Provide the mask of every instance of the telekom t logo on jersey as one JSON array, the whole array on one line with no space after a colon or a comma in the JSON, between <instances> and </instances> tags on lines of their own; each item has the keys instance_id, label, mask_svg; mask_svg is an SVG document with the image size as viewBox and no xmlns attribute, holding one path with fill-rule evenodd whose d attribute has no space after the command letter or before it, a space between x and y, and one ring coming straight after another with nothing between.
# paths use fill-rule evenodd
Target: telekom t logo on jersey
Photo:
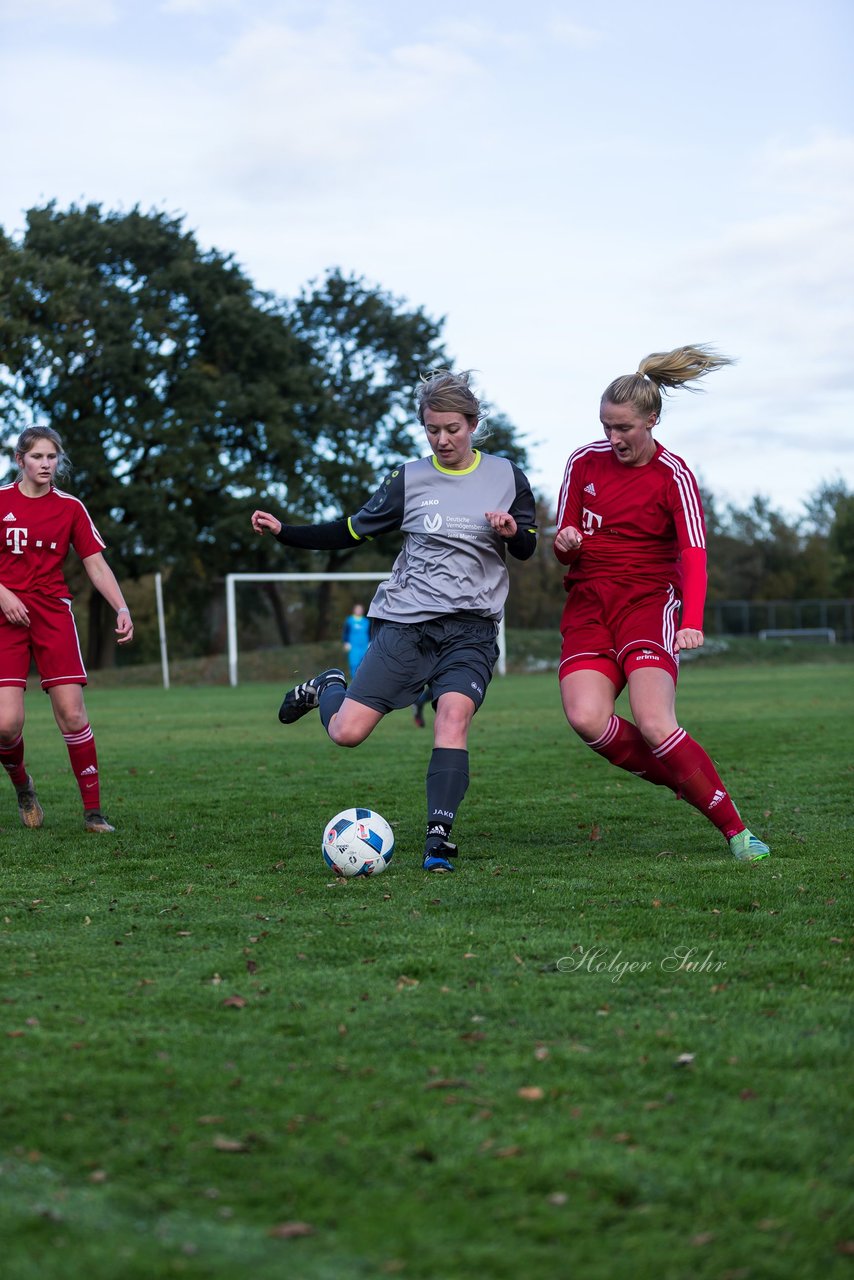
<instances>
[{"instance_id":1,"label":"telekom t logo on jersey","mask_svg":"<svg viewBox=\"0 0 854 1280\"><path fill-rule=\"evenodd\" d=\"M27 533L27 529L18 527L6 527L6 545L13 554L23 554L28 542Z\"/></svg>"},{"instance_id":2,"label":"telekom t logo on jersey","mask_svg":"<svg viewBox=\"0 0 854 1280\"><path fill-rule=\"evenodd\" d=\"M588 535L592 535L602 524L603 517L593 512L586 508L583 508L582 523L583 532Z\"/></svg>"}]
</instances>

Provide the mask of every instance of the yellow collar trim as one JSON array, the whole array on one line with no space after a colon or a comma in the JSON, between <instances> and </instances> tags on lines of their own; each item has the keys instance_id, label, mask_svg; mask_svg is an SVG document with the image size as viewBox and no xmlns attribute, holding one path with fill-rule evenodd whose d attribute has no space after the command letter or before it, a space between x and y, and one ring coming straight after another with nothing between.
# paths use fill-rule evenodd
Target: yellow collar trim
<instances>
[{"instance_id":1,"label":"yellow collar trim","mask_svg":"<svg viewBox=\"0 0 854 1280\"><path fill-rule=\"evenodd\" d=\"M474 459L470 466L464 469L456 469L446 468L441 465L435 455L432 456L432 461L435 468L444 475L460 476L469 474L477 468L481 459L481 452L475 448L474 453Z\"/></svg>"}]
</instances>

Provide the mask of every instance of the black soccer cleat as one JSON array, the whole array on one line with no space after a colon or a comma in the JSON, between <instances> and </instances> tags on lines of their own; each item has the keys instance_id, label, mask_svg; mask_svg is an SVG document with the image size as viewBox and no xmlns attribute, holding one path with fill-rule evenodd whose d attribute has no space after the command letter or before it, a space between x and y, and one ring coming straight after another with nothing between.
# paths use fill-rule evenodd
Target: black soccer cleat
<instances>
[{"instance_id":1,"label":"black soccer cleat","mask_svg":"<svg viewBox=\"0 0 854 1280\"><path fill-rule=\"evenodd\" d=\"M453 872L455 868L449 859L458 856L458 848L456 844L445 840L426 849L422 861L422 869L429 872L442 873Z\"/></svg>"},{"instance_id":2,"label":"black soccer cleat","mask_svg":"<svg viewBox=\"0 0 854 1280\"><path fill-rule=\"evenodd\" d=\"M279 721L284 724L294 723L319 705L320 695L329 684L339 683L346 688L346 677L341 669L329 669L298 685L286 693L278 714Z\"/></svg>"}]
</instances>

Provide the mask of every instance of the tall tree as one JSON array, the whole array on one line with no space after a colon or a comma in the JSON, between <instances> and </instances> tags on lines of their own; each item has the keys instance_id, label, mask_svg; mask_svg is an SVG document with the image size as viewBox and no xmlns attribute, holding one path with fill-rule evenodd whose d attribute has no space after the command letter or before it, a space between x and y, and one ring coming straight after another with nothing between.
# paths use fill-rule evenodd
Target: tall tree
<instances>
[{"instance_id":1,"label":"tall tree","mask_svg":"<svg viewBox=\"0 0 854 1280\"><path fill-rule=\"evenodd\" d=\"M61 212L52 204L30 211L21 241L0 237L0 403L8 429L15 433L25 425L47 423L60 431L74 466L73 488L89 508L107 541L109 558L123 577L137 577L154 569L169 568L178 622L191 634L213 579L227 571L246 542L247 514L260 487L287 474L291 506L310 513L312 506L308 461L313 446L318 389L312 354L270 297L257 291L231 258L216 251L202 251L180 220L161 212L104 213L97 204ZM90 594L89 661L98 666L108 622L100 617L101 596Z\"/></svg>"}]
</instances>

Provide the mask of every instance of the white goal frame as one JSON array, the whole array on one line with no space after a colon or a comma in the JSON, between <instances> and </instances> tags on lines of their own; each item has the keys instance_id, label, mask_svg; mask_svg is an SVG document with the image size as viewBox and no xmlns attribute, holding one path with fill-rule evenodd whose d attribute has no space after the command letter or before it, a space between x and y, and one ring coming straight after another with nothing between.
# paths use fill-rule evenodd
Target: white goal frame
<instances>
[{"instance_id":1,"label":"white goal frame","mask_svg":"<svg viewBox=\"0 0 854 1280\"><path fill-rule=\"evenodd\" d=\"M380 581L389 577L387 570L382 572L300 573L232 573L225 576L229 683L233 687L238 686L238 652L236 598L236 584L248 582L341 581ZM495 671L500 675L506 674L506 643L503 617L499 623L498 638L499 656Z\"/></svg>"}]
</instances>

